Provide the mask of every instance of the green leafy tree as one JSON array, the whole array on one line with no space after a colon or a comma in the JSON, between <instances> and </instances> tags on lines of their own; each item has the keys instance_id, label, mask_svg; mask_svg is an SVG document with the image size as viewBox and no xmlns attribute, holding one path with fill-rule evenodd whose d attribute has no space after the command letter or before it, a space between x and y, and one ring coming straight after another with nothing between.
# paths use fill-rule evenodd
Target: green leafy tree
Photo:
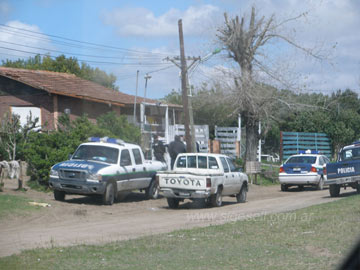
<instances>
[{"instance_id":1,"label":"green leafy tree","mask_svg":"<svg viewBox=\"0 0 360 270\"><path fill-rule=\"evenodd\" d=\"M60 55L54 59L49 55L41 57L39 54L35 56L27 59L28 60L20 59L13 61L8 59L2 62L2 66L7 67L19 68L35 70L46 70L56 72L60 72L73 74L81 78L92 81L109 88L116 90L119 88L115 85L116 77L112 74L108 74L98 68L93 68L86 64L87 63L82 63L81 66L76 58L72 57L66 58L66 55Z\"/></svg>"}]
</instances>

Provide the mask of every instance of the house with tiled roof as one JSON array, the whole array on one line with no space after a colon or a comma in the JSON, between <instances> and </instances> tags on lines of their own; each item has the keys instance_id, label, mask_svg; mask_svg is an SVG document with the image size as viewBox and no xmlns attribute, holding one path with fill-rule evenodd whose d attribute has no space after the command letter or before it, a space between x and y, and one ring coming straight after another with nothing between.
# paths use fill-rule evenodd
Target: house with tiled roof
<instances>
[{"instance_id":1,"label":"house with tiled roof","mask_svg":"<svg viewBox=\"0 0 360 270\"><path fill-rule=\"evenodd\" d=\"M31 112L34 117L38 117L43 130L56 130L58 123L58 117L63 113L67 113L72 119L86 114L90 120L95 121L96 118L102 114L113 111L120 115L126 115L130 121L134 121L134 103L136 114L136 123L142 123L143 128L146 124L152 124L152 128L159 127L159 132L165 125L173 125L179 123L182 110L182 106L171 104L162 104L157 100L147 99L145 100L141 97L137 97L107 88L96 83L77 77L72 74L56 72L0 67L0 119L7 111L21 115L21 121L26 121L26 116Z\"/></svg>"}]
</instances>

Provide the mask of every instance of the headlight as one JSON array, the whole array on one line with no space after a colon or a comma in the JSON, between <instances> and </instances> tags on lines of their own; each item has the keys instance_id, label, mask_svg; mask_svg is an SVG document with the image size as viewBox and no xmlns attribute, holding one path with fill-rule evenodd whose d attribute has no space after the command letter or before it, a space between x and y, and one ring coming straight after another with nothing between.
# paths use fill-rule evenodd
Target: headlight
<instances>
[{"instance_id":1,"label":"headlight","mask_svg":"<svg viewBox=\"0 0 360 270\"><path fill-rule=\"evenodd\" d=\"M93 180L102 181L102 175L100 174L88 174L88 175L87 179L89 180Z\"/></svg>"},{"instance_id":2,"label":"headlight","mask_svg":"<svg viewBox=\"0 0 360 270\"><path fill-rule=\"evenodd\" d=\"M50 177L59 177L59 172L56 170L51 169L50 173Z\"/></svg>"}]
</instances>

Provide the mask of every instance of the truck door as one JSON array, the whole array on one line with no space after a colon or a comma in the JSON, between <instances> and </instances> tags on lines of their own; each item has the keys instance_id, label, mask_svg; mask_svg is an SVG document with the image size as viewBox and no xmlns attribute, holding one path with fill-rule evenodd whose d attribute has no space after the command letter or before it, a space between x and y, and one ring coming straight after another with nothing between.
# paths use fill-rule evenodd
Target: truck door
<instances>
[{"instance_id":1,"label":"truck door","mask_svg":"<svg viewBox=\"0 0 360 270\"><path fill-rule=\"evenodd\" d=\"M235 166L230 158L226 158L227 161L230 169L231 174L230 178L231 184L232 193L235 194L240 192L240 188L242 185L242 180L240 176L240 175L239 171L238 173Z\"/></svg>"},{"instance_id":2,"label":"truck door","mask_svg":"<svg viewBox=\"0 0 360 270\"><path fill-rule=\"evenodd\" d=\"M226 160L224 157L220 157L220 160L222 164L222 166L224 170L224 176L223 189L222 193L223 195L227 195L234 194L232 191L232 179L233 177L231 173L230 169Z\"/></svg>"},{"instance_id":3,"label":"truck door","mask_svg":"<svg viewBox=\"0 0 360 270\"><path fill-rule=\"evenodd\" d=\"M143 189L148 187L150 183L151 179L151 172L148 171L143 161L143 159L141 154L140 149L136 148L132 149L131 148L131 153L134 159L133 171L130 180L132 182L131 185L134 189Z\"/></svg>"},{"instance_id":4,"label":"truck door","mask_svg":"<svg viewBox=\"0 0 360 270\"><path fill-rule=\"evenodd\" d=\"M117 185L118 191L125 190L129 190L133 189L131 187L130 178L133 171L133 167L131 158L130 153L128 149L124 149L121 151L120 160L120 166L122 170L122 174L121 172L119 179L117 181Z\"/></svg>"}]
</instances>

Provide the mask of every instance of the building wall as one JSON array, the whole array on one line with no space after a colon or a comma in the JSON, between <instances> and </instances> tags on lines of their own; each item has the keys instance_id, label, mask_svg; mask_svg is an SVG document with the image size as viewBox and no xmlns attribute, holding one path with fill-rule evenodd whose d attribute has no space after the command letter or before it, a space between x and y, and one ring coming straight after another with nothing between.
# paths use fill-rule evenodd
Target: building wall
<instances>
[{"instance_id":1,"label":"building wall","mask_svg":"<svg viewBox=\"0 0 360 270\"><path fill-rule=\"evenodd\" d=\"M45 127L46 123L50 130L53 128L53 116L52 112L53 104L53 99L47 92L33 88L29 86L13 80L0 76L0 118L2 118L6 112L10 112L10 108L13 106L20 106L37 107L41 109L42 126Z\"/></svg>"},{"instance_id":2,"label":"building wall","mask_svg":"<svg viewBox=\"0 0 360 270\"><path fill-rule=\"evenodd\" d=\"M101 115L108 112L113 111L120 115L121 111L121 107L102 103L84 100L82 99L65 96L51 94L45 91L37 89L22 83L0 76L0 117L1 119L6 112L10 112L10 107L17 106L37 107L41 109L42 127L43 130L55 130L56 118L60 117L67 110L70 114L70 119L72 120L87 113L88 118L93 122Z\"/></svg>"}]
</instances>

